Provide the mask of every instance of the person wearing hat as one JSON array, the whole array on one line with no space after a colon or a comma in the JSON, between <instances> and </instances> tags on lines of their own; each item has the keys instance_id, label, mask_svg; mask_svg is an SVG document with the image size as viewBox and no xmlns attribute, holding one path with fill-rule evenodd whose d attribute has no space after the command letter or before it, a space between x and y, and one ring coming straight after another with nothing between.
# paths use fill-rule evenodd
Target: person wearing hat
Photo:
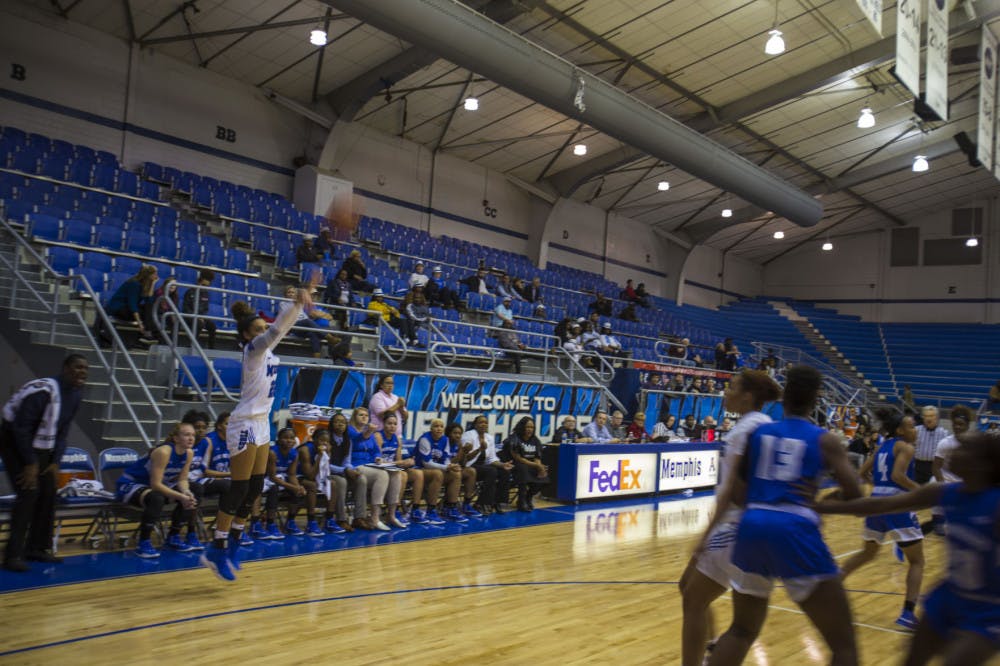
<instances>
[{"instance_id":1,"label":"person wearing hat","mask_svg":"<svg viewBox=\"0 0 1000 666\"><path fill-rule=\"evenodd\" d=\"M423 261L417 261L414 267L414 270L409 277L408 285L411 289L416 286L425 287L430 279L424 272L425 267Z\"/></svg>"},{"instance_id":2,"label":"person wearing hat","mask_svg":"<svg viewBox=\"0 0 1000 666\"><path fill-rule=\"evenodd\" d=\"M568 338L564 341L562 345L565 350L575 356L583 351L583 346L580 338L581 336L581 325L578 321L570 324Z\"/></svg>"},{"instance_id":3,"label":"person wearing hat","mask_svg":"<svg viewBox=\"0 0 1000 666\"><path fill-rule=\"evenodd\" d=\"M425 294L429 303L435 306L439 306L448 309L462 310L462 306L457 292L447 287L442 275L442 270L441 266L435 266L432 271L432 276L427 282L425 286Z\"/></svg>"},{"instance_id":4,"label":"person wearing hat","mask_svg":"<svg viewBox=\"0 0 1000 666\"><path fill-rule=\"evenodd\" d=\"M409 328L408 321L402 318L398 309L385 302L384 297L384 293L382 289L376 288L366 309L373 311L366 321L368 325L377 325L379 317L383 321L399 331L402 336L408 340L413 337Z\"/></svg>"},{"instance_id":5,"label":"person wearing hat","mask_svg":"<svg viewBox=\"0 0 1000 666\"><path fill-rule=\"evenodd\" d=\"M539 296L539 300L535 304L533 312L533 318L547 320L547 314L546 307L544 303L544 298L541 296Z\"/></svg>"},{"instance_id":6,"label":"person wearing hat","mask_svg":"<svg viewBox=\"0 0 1000 666\"><path fill-rule=\"evenodd\" d=\"M512 301L512 297L508 295L501 299L501 303L496 306L491 321L491 327L499 328L508 323L513 326L513 319L514 315L511 307Z\"/></svg>"},{"instance_id":7,"label":"person wearing hat","mask_svg":"<svg viewBox=\"0 0 1000 666\"><path fill-rule=\"evenodd\" d=\"M600 333L600 344L602 352L607 355L618 356L624 355L621 343L612 333L611 323L606 321L601 324Z\"/></svg>"}]
</instances>

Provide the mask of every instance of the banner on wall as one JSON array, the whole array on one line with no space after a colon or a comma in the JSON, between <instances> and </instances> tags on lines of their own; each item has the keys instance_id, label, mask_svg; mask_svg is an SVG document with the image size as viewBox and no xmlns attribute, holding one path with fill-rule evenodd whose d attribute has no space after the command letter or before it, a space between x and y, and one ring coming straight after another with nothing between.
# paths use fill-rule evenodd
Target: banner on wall
<instances>
[{"instance_id":1,"label":"banner on wall","mask_svg":"<svg viewBox=\"0 0 1000 666\"><path fill-rule=\"evenodd\" d=\"M980 70L978 123L977 134L977 158L988 171L993 171L994 129L995 106L997 87L997 53L998 39L985 23L982 28Z\"/></svg>"},{"instance_id":2,"label":"banner on wall","mask_svg":"<svg viewBox=\"0 0 1000 666\"><path fill-rule=\"evenodd\" d=\"M735 422L739 418L739 414L726 411L723 404L723 397L716 395L694 394L682 394L674 395L655 393L646 393L646 425L647 431L652 432L655 425L660 419L662 414L670 414L676 417L675 430L679 428L684 418L689 414L693 415L698 423L702 422L706 416L712 416L719 425L726 416ZM769 403L764 407L763 412L775 420L780 420L783 416L783 409L780 403Z\"/></svg>"},{"instance_id":3,"label":"banner on wall","mask_svg":"<svg viewBox=\"0 0 1000 666\"><path fill-rule=\"evenodd\" d=\"M538 437L544 442L548 441L565 416L574 415L580 428L590 422L600 403L600 391L595 389L511 381L496 381L488 379L458 379L436 376L401 375L394 375L395 385L393 393L405 399L409 416L403 427L403 439L413 440L428 432L431 419L442 418L446 423L457 422L467 428L476 416L484 413L489 421L488 433L506 438L522 417L529 416L535 419ZM368 405L378 377L357 371L348 371L290 367L280 367L276 383L272 423L284 423L290 415L289 405L295 403L309 403L349 414L355 407Z\"/></svg>"},{"instance_id":4,"label":"banner on wall","mask_svg":"<svg viewBox=\"0 0 1000 666\"><path fill-rule=\"evenodd\" d=\"M948 0L927 0L927 12L926 85L926 103L942 120L948 120L948 74L949 52L948 15Z\"/></svg>"},{"instance_id":5,"label":"banner on wall","mask_svg":"<svg viewBox=\"0 0 1000 666\"><path fill-rule=\"evenodd\" d=\"M856 0L859 7L862 11L865 17L871 22L880 37L882 34L882 22L883 4L882 0Z\"/></svg>"},{"instance_id":6,"label":"banner on wall","mask_svg":"<svg viewBox=\"0 0 1000 666\"><path fill-rule=\"evenodd\" d=\"M924 0L898 0L897 7L896 53L895 76L901 82L912 92L914 96L919 97L920 87L920 64L922 7Z\"/></svg>"}]
</instances>

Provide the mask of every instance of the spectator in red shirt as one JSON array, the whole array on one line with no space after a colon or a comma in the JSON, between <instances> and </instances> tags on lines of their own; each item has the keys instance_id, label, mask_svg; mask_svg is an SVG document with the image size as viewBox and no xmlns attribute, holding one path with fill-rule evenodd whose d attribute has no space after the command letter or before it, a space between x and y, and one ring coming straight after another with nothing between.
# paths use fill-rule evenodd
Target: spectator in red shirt
<instances>
[{"instance_id":1,"label":"spectator in red shirt","mask_svg":"<svg viewBox=\"0 0 1000 666\"><path fill-rule=\"evenodd\" d=\"M628 426L627 433L627 441L631 442L642 443L648 442L650 437L645 428L646 414L640 411L634 414L632 423Z\"/></svg>"}]
</instances>

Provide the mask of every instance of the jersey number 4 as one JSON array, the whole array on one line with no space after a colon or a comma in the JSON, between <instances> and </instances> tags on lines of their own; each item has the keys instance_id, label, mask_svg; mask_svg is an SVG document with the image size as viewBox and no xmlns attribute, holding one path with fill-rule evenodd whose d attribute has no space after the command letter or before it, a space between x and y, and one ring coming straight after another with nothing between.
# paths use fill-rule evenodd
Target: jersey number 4
<instances>
[{"instance_id":1,"label":"jersey number 4","mask_svg":"<svg viewBox=\"0 0 1000 666\"><path fill-rule=\"evenodd\" d=\"M878 473L882 482L887 482L889 479L889 475L890 471L887 463L889 455L888 453L879 453L876 458L876 465Z\"/></svg>"},{"instance_id":2,"label":"jersey number 4","mask_svg":"<svg viewBox=\"0 0 1000 666\"><path fill-rule=\"evenodd\" d=\"M755 473L756 477L764 480L781 481L795 481L801 478L802 463L807 447L806 442L801 440L762 436L760 442L760 455Z\"/></svg>"}]
</instances>

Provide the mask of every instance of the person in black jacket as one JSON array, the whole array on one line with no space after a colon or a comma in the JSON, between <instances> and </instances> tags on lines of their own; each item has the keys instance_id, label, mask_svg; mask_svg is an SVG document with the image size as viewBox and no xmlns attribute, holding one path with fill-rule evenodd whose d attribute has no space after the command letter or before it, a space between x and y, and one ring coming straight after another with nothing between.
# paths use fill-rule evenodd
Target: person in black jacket
<instances>
[{"instance_id":1,"label":"person in black jacket","mask_svg":"<svg viewBox=\"0 0 1000 666\"><path fill-rule=\"evenodd\" d=\"M424 289L426 298L431 306L438 306L449 309L461 310L461 302L457 293L453 290L447 287L442 277L442 270L441 266L434 266L431 278L426 284Z\"/></svg>"},{"instance_id":2,"label":"person in black jacket","mask_svg":"<svg viewBox=\"0 0 1000 666\"><path fill-rule=\"evenodd\" d=\"M296 260L299 265L306 263L316 263L320 261L320 257L313 243L312 237L306 236L296 251Z\"/></svg>"},{"instance_id":3,"label":"person in black jacket","mask_svg":"<svg viewBox=\"0 0 1000 666\"><path fill-rule=\"evenodd\" d=\"M207 315L209 309L210 293L208 289L189 288L185 293L182 306L182 312L189 314ZM199 335L202 330L206 331L208 338L207 347L211 350L214 346L217 324L209 318L198 317L192 320L187 320L195 336ZM214 279L214 272L209 269L200 269L196 284L201 287L209 287ZM197 297L197 306L194 304Z\"/></svg>"},{"instance_id":4,"label":"person in black jacket","mask_svg":"<svg viewBox=\"0 0 1000 666\"><path fill-rule=\"evenodd\" d=\"M56 479L59 463L66 448L69 428L81 402L83 388L87 381L89 366L86 358L77 353L65 357L59 377L34 380L24 385L3 407L3 419L0 425L0 454L16 493L11 515L10 528L3 564L4 568L13 572L26 572L30 570L25 560L49 563L62 561L51 553L56 492Z\"/></svg>"},{"instance_id":5,"label":"person in black jacket","mask_svg":"<svg viewBox=\"0 0 1000 666\"><path fill-rule=\"evenodd\" d=\"M535 434L536 427L534 420L526 416L515 425L514 433L503 442L503 450L514 462L514 475L518 490L517 503L517 511L528 512L534 510L533 497L549 480L547 467L542 462L542 444Z\"/></svg>"},{"instance_id":6,"label":"person in black jacket","mask_svg":"<svg viewBox=\"0 0 1000 666\"><path fill-rule=\"evenodd\" d=\"M353 290L360 292L372 292L376 286L367 280L368 274L367 268L361 258L361 253L357 250L353 250L349 255L342 265L341 269L346 271Z\"/></svg>"}]
</instances>

